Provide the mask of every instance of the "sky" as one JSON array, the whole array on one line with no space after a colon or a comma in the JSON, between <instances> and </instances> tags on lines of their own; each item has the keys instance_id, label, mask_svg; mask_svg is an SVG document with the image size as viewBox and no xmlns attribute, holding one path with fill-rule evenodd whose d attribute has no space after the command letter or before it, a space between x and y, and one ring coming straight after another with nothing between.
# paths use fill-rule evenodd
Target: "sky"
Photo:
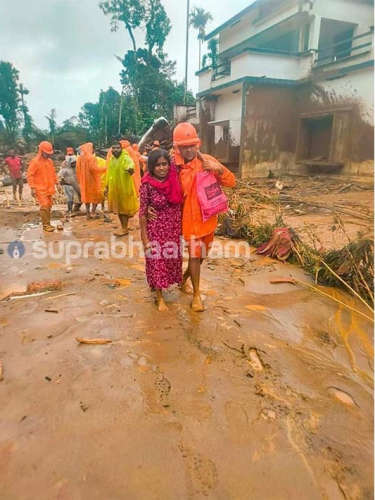
<instances>
[{"instance_id":1,"label":"sky","mask_svg":"<svg viewBox=\"0 0 375 500\"><path fill-rule=\"evenodd\" d=\"M47 128L48 124L45 117L52 108L56 109L58 124L73 116L77 116L80 109L85 102L96 102L101 89L107 89L110 85L120 91L120 78L121 64L115 56L122 56L132 47L127 33L121 26L118 32L111 32L109 18L102 13L98 6L99 0L0 0L0 59L13 63L20 73L20 80L31 92L26 98L32 116L36 124L42 128ZM176 77L180 82L184 79L185 65L185 38L186 4L185 0L161 0L173 25L164 48L170 59L178 61ZM211 13L214 19L207 26L208 33L250 4L253 0L190 0L191 7L202 7ZM194 72L198 70L198 45L196 30L190 30L188 87L195 93L198 86L198 80ZM138 32L137 39L142 40L142 34Z\"/></svg>"}]
</instances>

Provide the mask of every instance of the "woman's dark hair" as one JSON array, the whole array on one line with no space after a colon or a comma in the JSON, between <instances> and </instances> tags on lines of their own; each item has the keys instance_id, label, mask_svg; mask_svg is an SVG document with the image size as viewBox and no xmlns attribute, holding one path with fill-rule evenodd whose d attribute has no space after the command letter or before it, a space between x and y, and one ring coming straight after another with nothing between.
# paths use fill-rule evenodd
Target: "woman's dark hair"
<instances>
[{"instance_id":1,"label":"woman's dark hair","mask_svg":"<svg viewBox=\"0 0 375 500\"><path fill-rule=\"evenodd\" d=\"M165 158L168 162L170 165L170 158L169 154L166 150L160 149L156 149L149 153L147 164L147 168L150 175L154 176L154 172L156 165L156 164L161 157Z\"/></svg>"}]
</instances>

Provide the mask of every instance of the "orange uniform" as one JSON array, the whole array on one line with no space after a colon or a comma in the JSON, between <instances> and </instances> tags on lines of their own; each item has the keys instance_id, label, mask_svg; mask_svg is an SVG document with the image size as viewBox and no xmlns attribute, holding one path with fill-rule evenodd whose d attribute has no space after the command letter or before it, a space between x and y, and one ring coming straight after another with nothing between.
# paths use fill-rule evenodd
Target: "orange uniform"
<instances>
[{"instance_id":1,"label":"orange uniform","mask_svg":"<svg viewBox=\"0 0 375 500\"><path fill-rule=\"evenodd\" d=\"M180 168L180 180L184 196L182 224L183 236L189 246L190 257L202 257L203 250L207 253L213 240L218 221L218 217L214 216L203 223L196 187L196 174L203 170L203 161L196 156L192 161L185 163L178 146L189 146L194 145L198 147L200 144L200 140L197 135L195 128L190 123L181 123L176 128L174 132L174 156L175 162ZM222 186L231 187L235 185L235 175L213 157L206 154L200 154L207 164L214 163L222 168L223 172L221 175L216 175L218 181Z\"/></svg>"},{"instance_id":2,"label":"orange uniform","mask_svg":"<svg viewBox=\"0 0 375 500\"><path fill-rule=\"evenodd\" d=\"M202 221L201 209L198 198L196 186L196 174L203 170L202 161L197 157L190 162L181 165L180 180L184 195L183 218L183 235L186 241L192 238L201 238L207 235L212 235L216 229L218 220L217 216L213 216L205 222ZM235 184L235 177L233 173L221 164L213 157L203 153L202 156L207 162L214 162L221 165L224 170L223 174L217 177L220 184L227 187L233 187Z\"/></svg>"},{"instance_id":3,"label":"orange uniform","mask_svg":"<svg viewBox=\"0 0 375 500\"><path fill-rule=\"evenodd\" d=\"M38 154L30 163L27 173L27 179L30 188L34 190L38 202L41 208L52 208L52 198L55 193L55 187L57 183L57 177L53 162L50 158L43 158L42 152L52 154L53 152L52 145L46 141L43 141L39 146Z\"/></svg>"},{"instance_id":4,"label":"orange uniform","mask_svg":"<svg viewBox=\"0 0 375 500\"><path fill-rule=\"evenodd\" d=\"M99 166L96 158L93 153L93 143L86 143L80 147L81 154L77 159L76 173L78 182L79 182L81 191L81 198L82 202L87 204L90 203L97 204L103 202L103 196L101 182L101 175L106 171L106 167L101 167Z\"/></svg>"}]
</instances>

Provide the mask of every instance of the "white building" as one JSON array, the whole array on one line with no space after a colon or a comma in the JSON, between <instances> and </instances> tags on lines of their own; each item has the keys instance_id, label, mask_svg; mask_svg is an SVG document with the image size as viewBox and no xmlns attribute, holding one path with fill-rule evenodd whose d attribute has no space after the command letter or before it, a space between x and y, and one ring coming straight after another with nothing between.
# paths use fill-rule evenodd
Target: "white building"
<instances>
[{"instance_id":1,"label":"white building","mask_svg":"<svg viewBox=\"0 0 375 500\"><path fill-rule=\"evenodd\" d=\"M219 158L242 176L262 176L272 172L306 173L311 170L338 171L345 174L371 175L373 171L373 0L257 0L206 36L207 41L216 38L218 42L218 55L216 64L205 67L197 73L199 80L199 112L200 132L205 150Z\"/></svg>"}]
</instances>

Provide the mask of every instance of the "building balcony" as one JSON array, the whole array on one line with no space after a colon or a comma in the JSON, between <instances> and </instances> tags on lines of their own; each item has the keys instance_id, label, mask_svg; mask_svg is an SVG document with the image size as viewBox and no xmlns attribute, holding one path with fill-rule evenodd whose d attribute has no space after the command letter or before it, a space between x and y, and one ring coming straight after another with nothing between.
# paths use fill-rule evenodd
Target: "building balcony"
<instances>
[{"instance_id":1,"label":"building balcony","mask_svg":"<svg viewBox=\"0 0 375 500\"><path fill-rule=\"evenodd\" d=\"M339 71L354 65L365 65L373 61L373 30L358 35L346 38L333 44L320 46L319 50L315 51L313 69L315 73L327 73Z\"/></svg>"},{"instance_id":2,"label":"building balcony","mask_svg":"<svg viewBox=\"0 0 375 500\"><path fill-rule=\"evenodd\" d=\"M312 53L306 53L299 55L265 49L249 48L244 52L221 64L215 68L205 68L198 72L199 80L199 93L207 93L223 86L235 85L244 78L251 78L278 81L280 80L280 84L289 82L295 82L307 78L310 74L314 57Z\"/></svg>"}]
</instances>

